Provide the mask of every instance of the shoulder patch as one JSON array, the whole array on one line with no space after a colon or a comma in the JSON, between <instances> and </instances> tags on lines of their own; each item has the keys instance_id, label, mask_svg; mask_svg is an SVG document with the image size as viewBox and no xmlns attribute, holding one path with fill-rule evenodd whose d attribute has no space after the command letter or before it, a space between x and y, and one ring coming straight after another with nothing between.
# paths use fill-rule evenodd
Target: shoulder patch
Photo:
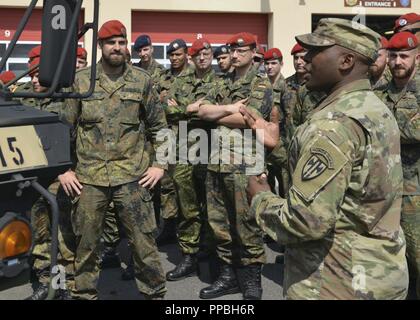
<instances>
[{"instance_id":1,"label":"shoulder patch","mask_svg":"<svg viewBox=\"0 0 420 320\"><path fill-rule=\"evenodd\" d=\"M312 146L304 151L299 160L294 171L293 178L293 184L292 188L298 193L307 201L312 201L320 191L324 187L341 171L345 164L349 161L342 151L330 140L326 137L319 137L312 145Z\"/></svg>"}]
</instances>

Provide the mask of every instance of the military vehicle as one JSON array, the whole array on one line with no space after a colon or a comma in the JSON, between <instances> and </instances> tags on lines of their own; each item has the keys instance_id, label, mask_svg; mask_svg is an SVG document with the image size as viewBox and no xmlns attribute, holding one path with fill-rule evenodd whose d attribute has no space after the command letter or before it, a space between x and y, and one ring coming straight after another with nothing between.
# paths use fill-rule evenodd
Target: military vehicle
<instances>
[{"instance_id":1,"label":"military vehicle","mask_svg":"<svg viewBox=\"0 0 420 320\"><path fill-rule=\"evenodd\" d=\"M56 198L45 189L60 174L64 172L71 166L70 143L70 127L61 122L58 115L28 107L16 102L16 98L84 98L90 96L95 88L93 81L88 92L80 94L76 93L64 92L66 88L71 86L74 80L77 42L88 30L93 29L93 39L97 39L99 0L94 0L94 13L93 22L85 24L78 33L78 22L83 0L43 0L41 59L40 63L8 83L0 87L0 285L3 279L14 277L29 267L28 263L33 245L33 231L30 224L29 212L36 199L44 195L51 207L52 222L51 229L52 240L51 251L51 279L55 276L52 269L57 264L58 230L59 211ZM47 92L40 93L18 92L10 92L9 87L38 67L41 85L49 88ZM2 71L30 17L38 1L32 0L29 5L0 63L0 72ZM91 71L94 79L96 72L96 40L92 44L92 56ZM54 296L54 289L50 286L50 298Z\"/></svg>"}]
</instances>

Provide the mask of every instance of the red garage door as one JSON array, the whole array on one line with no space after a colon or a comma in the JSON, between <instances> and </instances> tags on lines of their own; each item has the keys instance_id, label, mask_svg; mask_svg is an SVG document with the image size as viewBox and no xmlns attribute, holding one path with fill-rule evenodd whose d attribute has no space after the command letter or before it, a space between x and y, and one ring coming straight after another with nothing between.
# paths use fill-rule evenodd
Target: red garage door
<instances>
[{"instance_id":1,"label":"red garage door","mask_svg":"<svg viewBox=\"0 0 420 320\"><path fill-rule=\"evenodd\" d=\"M243 32L250 32L256 35L260 44L267 45L268 21L268 15L262 14L213 13L155 12L132 11L132 42L141 34L148 34L151 38L154 44L155 50L155 58L166 64L166 45L176 38L183 38L189 45L198 38L203 37L207 38L214 45L220 45L225 43L229 37L236 33ZM133 53L133 58L137 58L135 53Z\"/></svg>"}]
</instances>

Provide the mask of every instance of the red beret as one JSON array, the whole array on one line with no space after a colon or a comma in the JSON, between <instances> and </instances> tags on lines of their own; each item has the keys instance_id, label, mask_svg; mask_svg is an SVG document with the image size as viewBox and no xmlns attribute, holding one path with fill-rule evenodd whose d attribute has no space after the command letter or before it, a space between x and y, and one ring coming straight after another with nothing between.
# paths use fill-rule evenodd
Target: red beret
<instances>
[{"instance_id":1,"label":"red beret","mask_svg":"<svg viewBox=\"0 0 420 320\"><path fill-rule=\"evenodd\" d=\"M381 40L381 48L379 49L387 49L389 45L389 41L384 37L382 35Z\"/></svg>"},{"instance_id":2,"label":"red beret","mask_svg":"<svg viewBox=\"0 0 420 320\"><path fill-rule=\"evenodd\" d=\"M394 31L395 31L398 29L407 25L410 25L420 21L420 15L419 15L415 13L409 13L404 15L403 15L396 20L395 22Z\"/></svg>"},{"instance_id":3,"label":"red beret","mask_svg":"<svg viewBox=\"0 0 420 320\"><path fill-rule=\"evenodd\" d=\"M265 54L265 50L263 46L259 45L257 47L257 53L260 54L264 55Z\"/></svg>"},{"instance_id":4,"label":"red beret","mask_svg":"<svg viewBox=\"0 0 420 320\"><path fill-rule=\"evenodd\" d=\"M2 83L5 84L6 84L11 81L16 77L15 73L11 71L5 71L0 74L0 81L4 82Z\"/></svg>"},{"instance_id":5,"label":"red beret","mask_svg":"<svg viewBox=\"0 0 420 320\"><path fill-rule=\"evenodd\" d=\"M31 68L40 63L40 57L37 57L35 58L29 62L29 68ZM36 69L29 73L30 76L33 77L36 72L38 72L38 69Z\"/></svg>"},{"instance_id":6,"label":"red beret","mask_svg":"<svg viewBox=\"0 0 420 320\"><path fill-rule=\"evenodd\" d=\"M41 46L39 45L33 48L28 52L28 56L29 60L31 60L35 58L40 57L41 51Z\"/></svg>"},{"instance_id":7,"label":"red beret","mask_svg":"<svg viewBox=\"0 0 420 320\"><path fill-rule=\"evenodd\" d=\"M254 44L255 45L256 44L256 40L254 35L250 33L245 32L241 32L241 33L236 34L228 40L226 44L235 47L241 47L250 45Z\"/></svg>"},{"instance_id":8,"label":"red beret","mask_svg":"<svg viewBox=\"0 0 420 320\"><path fill-rule=\"evenodd\" d=\"M298 43L292 48L291 53L291 55L293 55L300 52L305 51L305 49Z\"/></svg>"},{"instance_id":9,"label":"red beret","mask_svg":"<svg viewBox=\"0 0 420 320\"><path fill-rule=\"evenodd\" d=\"M100 29L98 33L98 39L100 40L105 39L116 36L121 36L125 38L127 37L127 32L125 27L120 21L116 20L111 20L106 22L105 22Z\"/></svg>"},{"instance_id":10,"label":"red beret","mask_svg":"<svg viewBox=\"0 0 420 320\"><path fill-rule=\"evenodd\" d=\"M390 40L388 45L388 49L394 51L405 51L415 49L418 45L418 41L416 36L409 32L399 32L394 35Z\"/></svg>"},{"instance_id":11,"label":"red beret","mask_svg":"<svg viewBox=\"0 0 420 320\"><path fill-rule=\"evenodd\" d=\"M87 52L84 48L78 47L77 50L77 57L83 59L87 59Z\"/></svg>"},{"instance_id":12,"label":"red beret","mask_svg":"<svg viewBox=\"0 0 420 320\"><path fill-rule=\"evenodd\" d=\"M270 48L264 55L264 60L269 61L267 60L277 59L281 59L283 56L281 52L278 48Z\"/></svg>"},{"instance_id":13,"label":"red beret","mask_svg":"<svg viewBox=\"0 0 420 320\"><path fill-rule=\"evenodd\" d=\"M211 43L206 39L202 38L195 41L194 42L190 48L188 50L189 55L193 56L197 54L203 49L207 49L211 48Z\"/></svg>"}]
</instances>

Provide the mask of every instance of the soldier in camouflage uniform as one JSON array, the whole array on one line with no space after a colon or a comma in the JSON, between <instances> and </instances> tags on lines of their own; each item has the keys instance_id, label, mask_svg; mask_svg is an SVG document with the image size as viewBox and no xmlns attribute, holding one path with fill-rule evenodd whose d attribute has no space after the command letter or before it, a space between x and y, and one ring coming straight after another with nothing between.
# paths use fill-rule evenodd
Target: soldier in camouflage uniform
<instances>
[{"instance_id":1,"label":"soldier in camouflage uniform","mask_svg":"<svg viewBox=\"0 0 420 320\"><path fill-rule=\"evenodd\" d=\"M287 116L285 126L286 126L285 130L288 137L292 136L294 131L297 127L305 122L305 120L315 107L325 97L325 93L309 91L305 85L305 77L306 73L304 57L307 51L297 43L293 48L291 52L293 56L296 73L290 77L286 79L287 89L282 98L282 104L287 113Z\"/></svg>"},{"instance_id":2,"label":"soldier in camouflage uniform","mask_svg":"<svg viewBox=\"0 0 420 320\"><path fill-rule=\"evenodd\" d=\"M234 70L234 81L227 79L215 87L200 104L198 114L201 119L217 124L220 136L212 135L212 154L208 167L206 182L208 219L215 238L216 250L220 263L220 271L218 279L210 286L200 290L200 297L204 299L213 298L239 291L238 282L241 287L245 299L260 299L262 294L261 281L261 267L265 260L265 255L261 230L257 225L255 220L249 216L249 206L247 202L245 190L248 174L265 171L264 167L257 167L263 163L263 155L255 152L255 138L249 139L252 146L240 152L232 140L245 139L245 133L242 129L245 125L238 108L245 104L263 116L269 116L273 104L271 85L267 77L258 74L258 70L252 66L252 59L256 46L254 35L247 33L238 33L227 42L231 47ZM250 158L254 153L257 159L253 166ZM239 161L234 160L239 155Z\"/></svg>"},{"instance_id":3,"label":"soldier in camouflage uniform","mask_svg":"<svg viewBox=\"0 0 420 320\"><path fill-rule=\"evenodd\" d=\"M148 72L152 76L153 83L157 83L161 75L165 70L164 66L160 64L153 58L153 54L154 50L150 37L147 35L140 35L136 40L134 45L134 49L138 54L141 60L136 64L134 65Z\"/></svg>"},{"instance_id":4,"label":"soldier in camouflage uniform","mask_svg":"<svg viewBox=\"0 0 420 320\"><path fill-rule=\"evenodd\" d=\"M167 54L171 62L171 68L163 72L158 80L156 87L160 97L161 102L167 102L167 96L175 79L193 74L194 70L188 65L187 54L187 46L184 40L180 39L176 39L170 43L167 49ZM157 244L162 245L176 240L176 219L179 209L176 192L173 180L170 176L166 174L160 183L161 201L161 216L163 219L163 229L160 235L157 239ZM176 125L172 124L169 126L177 136L178 130Z\"/></svg>"},{"instance_id":5,"label":"soldier in camouflage uniform","mask_svg":"<svg viewBox=\"0 0 420 320\"><path fill-rule=\"evenodd\" d=\"M188 160L187 155L179 154L179 161L174 167L171 175L174 181L179 201L180 210L177 223L177 235L179 245L183 254L181 262L172 270L168 272L166 276L167 280L175 281L196 274L198 270L197 254L201 240L201 232L207 220L206 214L206 193L204 183L207 170L206 163L193 165ZM204 129L210 125L196 118L197 104L214 87L217 77L211 65L213 57L211 45L209 41L205 39L195 40L190 50L195 72L184 76L180 76L175 79L168 94L168 102L166 112L168 123L178 125L179 121L188 121L188 132L192 129ZM180 141L178 147L179 152L187 151L182 147L192 147L195 141Z\"/></svg>"},{"instance_id":6,"label":"soldier in camouflage uniform","mask_svg":"<svg viewBox=\"0 0 420 320\"><path fill-rule=\"evenodd\" d=\"M67 171L60 181L67 194L78 194L79 198L76 209L72 217L73 227L78 240L75 263L75 286L73 294L76 298L91 299L97 298L97 282L99 274L97 266L97 251L104 224L104 215L112 201L119 219L133 249L136 282L139 290L147 299L162 298L166 292L164 275L153 234L157 228L149 188L153 188L163 175L164 168L155 162L150 166L148 153L144 151L146 127L152 132L154 146L158 146L155 138L158 131L167 127L163 110L160 106L150 76L140 69L126 64L124 51L127 45L126 29L117 19L105 23L98 32L99 45L102 51L102 59L97 65L97 71L95 91L89 98L66 101L65 118L72 126L78 122L76 142L77 165L75 171ZM74 92L86 92L90 82L90 74L88 69L82 69L76 75Z\"/></svg>"},{"instance_id":7,"label":"soldier in camouflage uniform","mask_svg":"<svg viewBox=\"0 0 420 320\"><path fill-rule=\"evenodd\" d=\"M382 90L386 88L392 77L391 73L387 65L388 61L388 41L385 37L381 37L381 47L378 53L378 57L374 63L369 67L369 71L370 79L373 90Z\"/></svg>"},{"instance_id":8,"label":"soldier in camouflage uniform","mask_svg":"<svg viewBox=\"0 0 420 320\"><path fill-rule=\"evenodd\" d=\"M217 47L214 53L214 57L216 60L219 67L220 71L217 75L222 78L229 73L232 73L234 69L232 65L232 59L229 46L225 45L224 45Z\"/></svg>"},{"instance_id":9,"label":"soldier in camouflage uniform","mask_svg":"<svg viewBox=\"0 0 420 320\"><path fill-rule=\"evenodd\" d=\"M401 224L404 231L407 243L407 256L410 269L410 276L413 280L417 279L417 298L420 298L420 176L420 74L415 64L420 62L420 57L417 38L409 32L401 32L392 37L389 44L389 63L390 69L393 75L393 79L385 90L377 92L393 113L399 125L401 137L401 154L404 179L404 185L402 207Z\"/></svg>"},{"instance_id":10,"label":"soldier in camouflage uniform","mask_svg":"<svg viewBox=\"0 0 420 320\"><path fill-rule=\"evenodd\" d=\"M281 51L277 48L270 48L264 55L264 63L267 75L272 85L273 91L273 105L278 109L280 116L280 127L282 131L280 135L287 145L286 129L286 118L287 114L283 104L281 103L284 95L287 89L285 80L281 73L281 69L283 65L283 57ZM288 185L288 174L285 167L281 171L275 170L269 163L267 167L268 171L268 180L272 190L275 194L275 181L277 178L279 190L278 191L280 195L284 197L286 189Z\"/></svg>"},{"instance_id":11,"label":"soldier in camouflage uniform","mask_svg":"<svg viewBox=\"0 0 420 320\"><path fill-rule=\"evenodd\" d=\"M307 83L308 89L328 92L328 96L296 131L289 147L289 163L291 175L291 187L285 199L271 193L264 176L249 178L248 191L252 211L261 227L279 242L286 244L284 292L288 299L403 299L407 296L408 278L407 265L405 259L405 239L399 223L403 179L402 174L398 126L390 110L373 94L367 75L368 65L375 60L380 43L380 36L370 29L351 21L342 19L322 19L313 33L296 37L300 44L309 49L305 58L310 75ZM287 158L284 147L278 137L278 126L276 121L269 123L243 109L244 116L251 128L264 130L264 144L272 150L270 157L281 166Z\"/></svg>"},{"instance_id":12,"label":"soldier in camouflage uniform","mask_svg":"<svg viewBox=\"0 0 420 320\"><path fill-rule=\"evenodd\" d=\"M51 255L50 257L51 247L51 217L50 206L48 202L44 197L40 197L34 204L31 210L31 224L34 231L34 246L32 252L32 267L38 280L39 284L33 293L28 299L33 300L43 300L47 298L50 279ZM66 271L66 284L68 288L74 287L74 258L75 240L70 221L69 216L71 208L71 199L64 195L59 185L59 181L57 180L48 187L48 191L57 197L59 208L61 212L59 222L59 263L65 267ZM62 99L42 98L19 98L21 104L41 110L58 114L61 114L63 103ZM39 82L39 72L36 70L30 73L31 81L18 86L16 92L32 92L39 93L47 91L48 88L41 86ZM40 45L31 50L29 54L30 61L29 66L31 68L39 64L40 60ZM69 293L66 291L60 291L61 298L66 299L70 298Z\"/></svg>"}]
</instances>

